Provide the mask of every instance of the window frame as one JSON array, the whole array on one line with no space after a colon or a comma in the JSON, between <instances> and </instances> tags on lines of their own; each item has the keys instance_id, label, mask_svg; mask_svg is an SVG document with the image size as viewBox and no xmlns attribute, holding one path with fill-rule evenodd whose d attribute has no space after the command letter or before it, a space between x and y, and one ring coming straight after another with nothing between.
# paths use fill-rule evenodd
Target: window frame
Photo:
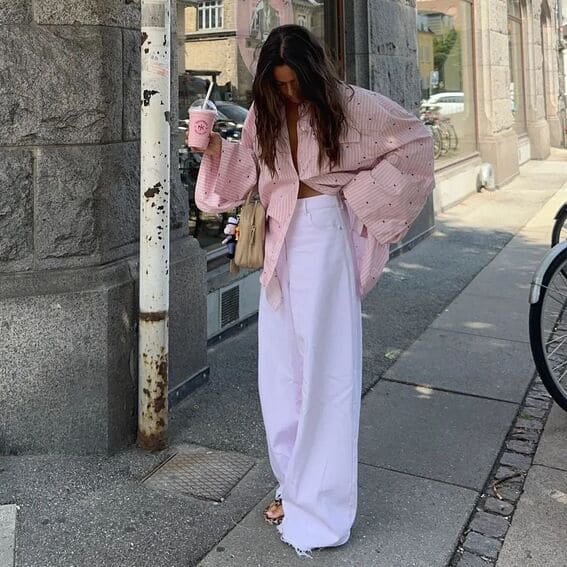
<instances>
[{"instance_id":1,"label":"window frame","mask_svg":"<svg viewBox=\"0 0 567 567\"><path fill-rule=\"evenodd\" d=\"M519 26L520 58L519 64L522 93L522 114L523 120L519 121L514 115L514 121L513 128L519 136L527 134L527 107L525 71L525 52L524 48L525 34L524 18L526 7L524 0L518 0L517 4L520 12L519 16L511 13L509 9L510 4L510 0L507 1L507 22L513 22ZM512 61L509 62L511 72L513 66ZM512 73L509 80L512 84Z\"/></svg>"},{"instance_id":2,"label":"window frame","mask_svg":"<svg viewBox=\"0 0 567 567\"><path fill-rule=\"evenodd\" d=\"M479 155L480 137L481 130L479 109L478 80L478 70L477 65L478 61L477 44L477 7L474 0L455 0L462 4L468 5L468 23L470 27L470 38L471 62L471 98L470 103L474 114L472 124L474 132L474 148L460 155L442 160L435 160L435 171L438 172L455 166ZM457 98L454 94L455 100L451 101L450 104L464 104L467 94L465 92ZM419 0L416 0L416 9L419 13Z\"/></svg>"},{"instance_id":3,"label":"window frame","mask_svg":"<svg viewBox=\"0 0 567 567\"><path fill-rule=\"evenodd\" d=\"M198 2L197 9L197 31L207 31L224 29L224 0L206 0ZM215 25L212 25L213 15L215 20Z\"/></svg>"}]
</instances>

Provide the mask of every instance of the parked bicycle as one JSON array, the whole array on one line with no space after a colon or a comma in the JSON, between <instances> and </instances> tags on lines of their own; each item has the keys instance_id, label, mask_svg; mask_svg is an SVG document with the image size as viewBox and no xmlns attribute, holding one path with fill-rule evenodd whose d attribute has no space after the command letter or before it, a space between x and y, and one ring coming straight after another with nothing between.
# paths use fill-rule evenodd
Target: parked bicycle
<instances>
[{"instance_id":1,"label":"parked bicycle","mask_svg":"<svg viewBox=\"0 0 567 567\"><path fill-rule=\"evenodd\" d=\"M423 105L421 109L420 118L431 133L434 141L434 157L437 158L448 153L448 152L457 150L459 141L457 133L449 117L441 117L438 106Z\"/></svg>"},{"instance_id":2,"label":"parked bicycle","mask_svg":"<svg viewBox=\"0 0 567 567\"><path fill-rule=\"evenodd\" d=\"M544 257L533 277L530 291L529 332L531 350L537 371L544 385L556 403L567 412L567 213L567 203L561 207L556 215L552 235L552 248Z\"/></svg>"}]
</instances>

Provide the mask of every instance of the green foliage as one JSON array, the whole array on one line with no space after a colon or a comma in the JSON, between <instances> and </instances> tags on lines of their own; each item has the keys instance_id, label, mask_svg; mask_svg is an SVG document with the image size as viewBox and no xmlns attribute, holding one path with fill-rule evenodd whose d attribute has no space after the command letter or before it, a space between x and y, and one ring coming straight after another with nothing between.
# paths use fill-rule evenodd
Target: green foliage
<instances>
[{"instance_id":1,"label":"green foliage","mask_svg":"<svg viewBox=\"0 0 567 567\"><path fill-rule=\"evenodd\" d=\"M459 38L459 33L455 30L451 30L440 37L435 37L433 41L434 55L434 67L441 71L446 61L456 44Z\"/></svg>"}]
</instances>

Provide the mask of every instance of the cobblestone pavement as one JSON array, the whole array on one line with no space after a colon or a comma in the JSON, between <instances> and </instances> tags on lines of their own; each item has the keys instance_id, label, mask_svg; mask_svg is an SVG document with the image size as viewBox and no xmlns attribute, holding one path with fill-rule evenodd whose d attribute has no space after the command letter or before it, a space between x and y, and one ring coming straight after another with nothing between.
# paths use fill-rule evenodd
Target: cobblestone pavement
<instances>
[{"instance_id":1,"label":"cobblestone pavement","mask_svg":"<svg viewBox=\"0 0 567 567\"><path fill-rule=\"evenodd\" d=\"M495 564L512 521L519 500L523 490L525 480L532 463L547 418L552 405L552 401L540 379L536 376L521 406L517 417L507 437L505 444L471 517L460 539L459 544L451 565L457 567L477 567Z\"/></svg>"}]
</instances>

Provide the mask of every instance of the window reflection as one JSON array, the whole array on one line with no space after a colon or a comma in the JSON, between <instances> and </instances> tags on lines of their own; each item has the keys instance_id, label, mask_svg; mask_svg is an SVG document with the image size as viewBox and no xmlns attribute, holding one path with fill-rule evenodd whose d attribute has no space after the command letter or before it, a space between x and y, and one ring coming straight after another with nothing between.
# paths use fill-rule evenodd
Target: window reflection
<instances>
[{"instance_id":1,"label":"window reflection","mask_svg":"<svg viewBox=\"0 0 567 567\"><path fill-rule=\"evenodd\" d=\"M472 37L472 4L466 0L417 0L418 11L417 20L418 56L422 102L420 110L420 117L432 134L435 142L435 159L441 164L474 152L477 147L477 140L475 118Z\"/></svg>"},{"instance_id":2,"label":"window reflection","mask_svg":"<svg viewBox=\"0 0 567 567\"><path fill-rule=\"evenodd\" d=\"M262 44L272 29L280 25L294 23L308 28L325 45L324 20L325 2L317 0L216 0L191 3L184 8L185 34L186 38L184 58L179 84L179 120L178 130L179 166L182 181L187 191L190 207L189 229L205 249L219 248L225 223L229 215L233 217L237 210L221 215L208 214L197 211L194 202L194 187L200 164L200 156L189 152L183 143L187 122L187 109L196 99L204 96L210 83L213 83L212 97L220 111L214 130L230 142L238 142L251 98L252 84L257 56Z\"/></svg>"}]
</instances>

